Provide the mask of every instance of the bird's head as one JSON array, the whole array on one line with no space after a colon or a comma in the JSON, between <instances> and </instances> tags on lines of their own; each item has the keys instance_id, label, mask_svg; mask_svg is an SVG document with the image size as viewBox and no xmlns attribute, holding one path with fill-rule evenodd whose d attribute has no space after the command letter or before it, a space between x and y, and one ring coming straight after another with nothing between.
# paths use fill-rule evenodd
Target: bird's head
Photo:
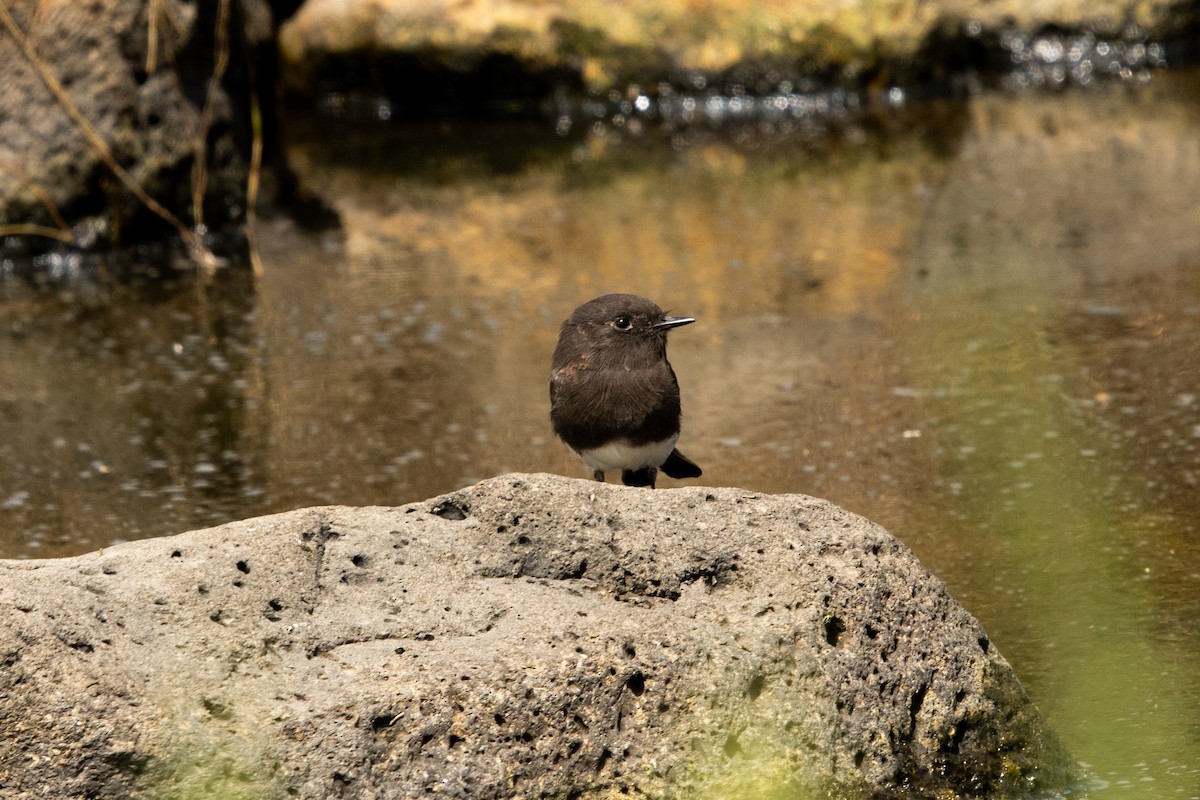
<instances>
[{"instance_id":1,"label":"bird's head","mask_svg":"<svg viewBox=\"0 0 1200 800\"><path fill-rule=\"evenodd\" d=\"M695 322L694 318L668 315L656 304L644 297L630 294L607 294L579 306L563 324L554 360L559 366L585 359L605 367L653 364L666 356L666 334L670 329Z\"/></svg>"}]
</instances>

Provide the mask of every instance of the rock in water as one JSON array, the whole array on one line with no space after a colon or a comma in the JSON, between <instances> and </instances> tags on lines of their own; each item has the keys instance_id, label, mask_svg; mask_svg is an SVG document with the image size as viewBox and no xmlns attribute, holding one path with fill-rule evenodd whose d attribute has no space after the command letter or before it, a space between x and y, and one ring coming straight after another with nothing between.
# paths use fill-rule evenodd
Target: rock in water
<instances>
[{"instance_id":1,"label":"rock in water","mask_svg":"<svg viewBox=\"0 0 1200 800\"><path fill-rule=\"evenodd\" d=\"M40 796L422 797L431 792L450 798L787 796L812 788L840 796L1020 795L1070 782L1074 768L982 628L901 543L873 523L813 497L761 495L734 489L686 488L651 493L548 475L507 475L431 500L399 508L313 508L119 546L71 559L0 562L0 791Z\"/></svg>"}]
</instances>

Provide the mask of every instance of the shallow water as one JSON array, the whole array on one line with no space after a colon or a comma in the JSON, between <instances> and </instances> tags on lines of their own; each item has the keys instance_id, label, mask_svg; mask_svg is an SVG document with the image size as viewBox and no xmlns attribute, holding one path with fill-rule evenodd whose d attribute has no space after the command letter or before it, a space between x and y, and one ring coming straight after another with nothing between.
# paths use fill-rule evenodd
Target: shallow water
<instances>
[{"instance_id":1,"label":"shallow water","mask_svg":"<svg viewBox=\"0 0 1200 800\"><path fill-rule=\"evenodd\" d=\"M345 128L327 120L295 125L289 157L307 186L340 212L343 231L309 234L278 218L258 227L263 276L228 270L206 288L183 281L156 287L89 274L34 287L0 269L0 422L0 556L53 557L313 503L404 504L511 470L588 474L549 432L546 375L558 325L576 304L607 291L640 292L699 322L671 334L670 354L682 385L685 419L681 448L706 469L699 483L821 495L878 521L910 545L982 622L1073 753L1092 768L1081 797L1200 797L1200 103L1196 75L1164 74L1144 86L986 97L843 120L833 129L780 138L760 129L684 138L599 128L575 140L528 128Z\"/></svg>"}]
</instances>

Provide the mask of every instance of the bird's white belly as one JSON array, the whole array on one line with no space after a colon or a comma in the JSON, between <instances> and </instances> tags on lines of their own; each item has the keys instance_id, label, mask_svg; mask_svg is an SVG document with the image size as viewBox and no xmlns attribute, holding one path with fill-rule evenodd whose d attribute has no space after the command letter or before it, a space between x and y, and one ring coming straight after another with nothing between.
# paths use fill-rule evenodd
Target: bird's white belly
<instances>
[{"instance_id":1,"label":"bird's white belly","mask_svg":"<svg viewBox=\"0 0 1200 800\"><path fill-rule=\"evenodd\" d=\"M676 443L678 435L664 440L635 446L626 440L616 440L590 450L579 451L579 455L586 465L595 470L607 471L618 470L637 470L652 466L657 468L666 460Z\"/></svg>"}]
</instances>

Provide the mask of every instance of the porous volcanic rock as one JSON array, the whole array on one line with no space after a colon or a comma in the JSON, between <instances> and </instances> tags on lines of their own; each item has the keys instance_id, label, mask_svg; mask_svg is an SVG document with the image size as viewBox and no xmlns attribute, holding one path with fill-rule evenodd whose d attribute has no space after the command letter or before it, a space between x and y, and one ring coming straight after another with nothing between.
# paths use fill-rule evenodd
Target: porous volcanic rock
<instances>
[{"instance_id":1,"label":"porous volcanic rock","mask_svg":"<svg viewBox=\"0 0 1200 800\"><path fill-rule=\"evenodd\" d=\"M562 797L780 797L816 787L835 796L1016 796L1069 781L1073 768L985 632L901 542L870 522L816 498L705 488L648 491L544 475L506 475L433 500L396 508L312 508L118 546L71 559L0 562L0 795L74 798L143 796L453 798Z\"/></svg>"}]
</instances>

